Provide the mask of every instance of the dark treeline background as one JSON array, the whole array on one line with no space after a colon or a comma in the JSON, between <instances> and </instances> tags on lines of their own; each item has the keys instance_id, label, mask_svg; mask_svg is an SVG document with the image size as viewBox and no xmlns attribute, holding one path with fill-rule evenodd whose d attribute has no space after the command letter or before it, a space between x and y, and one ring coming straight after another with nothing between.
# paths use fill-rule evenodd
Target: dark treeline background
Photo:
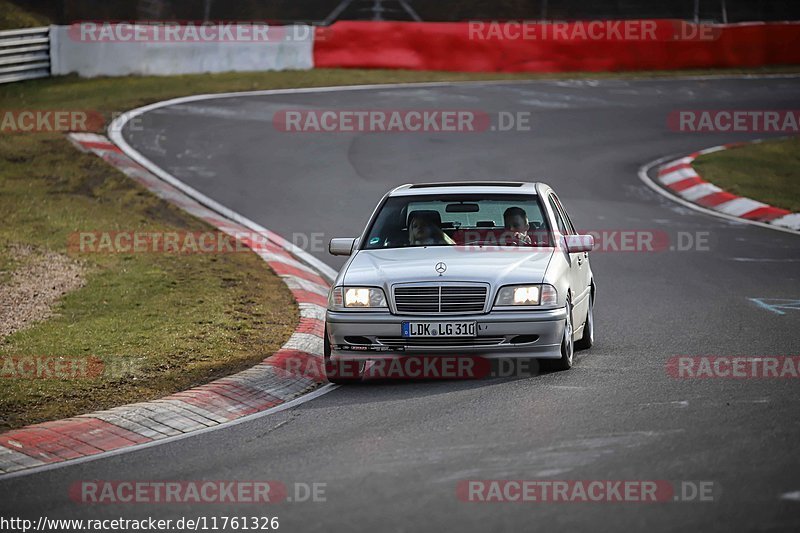
<instances>
[{"instance_id":1,"label":"dark treeline background","mask_svg":"<svg viewBox=\"0 0 800 533\"><path fill-rule=\"evenodd\" d=\"M43 14L55 23L67 23L79 20L142 20L153 19L202 20L206 17L211 20L257 20L321 22L340 4L340 0L12 0L23 8ZM691 20L695 17L695 0L597 0L590 2L583 0L408 0L409 4L424 21L457 21L481 19L528 19L569 20L604 18L620 19L643 18L673 18ZM699 0L698 16L701 20L721 22L726 14L728 22L752 21L800 20L800 0ZM385 10L381 16L388 20L411 20L399 2L391 0L354 0L339 18L350 20L369 20L375 17L374 6L379 5Z\"/></svg>"}]
</instances>

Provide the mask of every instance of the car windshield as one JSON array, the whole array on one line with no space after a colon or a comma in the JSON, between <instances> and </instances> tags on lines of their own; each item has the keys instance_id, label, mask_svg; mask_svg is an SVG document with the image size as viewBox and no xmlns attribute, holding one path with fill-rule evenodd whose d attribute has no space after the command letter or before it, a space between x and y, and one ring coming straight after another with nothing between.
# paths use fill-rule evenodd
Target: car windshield
<instances>
[{"instance_id":1,"label":"car windshield","mask_svg":"<svg viewBox=\"0 0 800 533\"><path fill-rule=\"evenodd\" d=\"M538 197L533 195L426 195L422 196L400 196L387 198L370 228L364 247L366 249L376 249L427 246L488 245L540 247L549 245L549 227L544 218Z\"/></svg>"}]
</instances>

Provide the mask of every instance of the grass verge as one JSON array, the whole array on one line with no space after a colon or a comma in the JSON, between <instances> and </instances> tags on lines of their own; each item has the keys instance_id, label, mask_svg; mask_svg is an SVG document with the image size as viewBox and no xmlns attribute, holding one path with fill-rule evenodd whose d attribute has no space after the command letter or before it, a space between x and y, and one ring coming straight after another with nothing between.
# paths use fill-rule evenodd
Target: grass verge
<instances>
[{"instance_id":1,"label":"grass verge","mask_svg":"<svg viewBox=\"0 0 800 533\"><path fill-rule=\"evenodd\" d=\"M732 193L796 212L800 212L800 136L788 139L774 140L742 146L734 149L715 152L697 158L693 163L695 170L706 180Z\"/></svg>"},{"instance_id":2,"label":"grass verge","mask_svg":"<svg viewBox=\"0 0 800 533\"><path fill-rule=\"evenodd\" d=\"M63 296L54 309L57 315L1 339L0 356L4 379L0 379L0 428L6 429L128 403L156 398L250 367L278 349L287 340L297 323L297 311L290 292L255 253L178 255L151 254L71 256L84 267L86 286ZM95 156L78 152L61 134L40 135L4 135L0 139L0 211L4 214L0 234L0 264L6 284L9 272L20 267L8 250L21 243L66 254L69 233L88 230L201 231L211 229L204 223L163 202ZM103 361L105 369L99 376L82 379L18 379L12 367L23 355L50 358L95 357Z\"/></svg>"}]
</instances>

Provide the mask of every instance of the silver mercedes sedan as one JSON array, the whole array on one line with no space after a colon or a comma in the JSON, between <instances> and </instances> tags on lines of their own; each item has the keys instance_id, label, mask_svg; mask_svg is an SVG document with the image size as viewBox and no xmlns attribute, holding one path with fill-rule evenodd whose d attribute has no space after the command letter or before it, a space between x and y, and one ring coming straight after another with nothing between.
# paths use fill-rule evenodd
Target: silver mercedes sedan
<instances>
[{"instance_id":1,"label":"silver mercedes sedan","mask_svg":"<svg viewBox=\"0 0 800 533\"><path fill-rule=\"evenodd\" d=\"M340 271L329 293L324 340L325 369L331 383L345 383L359 380L365 364L372 358L449 355L489 358L536 358L558 371L572 368L574 349L592 347L594 335L593 311L595 284L588 257L594 245L592 235L579 235L554 191L545 183L491 182L426 183L398 186L383 197L360 237L331 239L330 254L351 256ZM358 371L341 372L341 365L356 363Z\"/></svg>"}]
</instances>

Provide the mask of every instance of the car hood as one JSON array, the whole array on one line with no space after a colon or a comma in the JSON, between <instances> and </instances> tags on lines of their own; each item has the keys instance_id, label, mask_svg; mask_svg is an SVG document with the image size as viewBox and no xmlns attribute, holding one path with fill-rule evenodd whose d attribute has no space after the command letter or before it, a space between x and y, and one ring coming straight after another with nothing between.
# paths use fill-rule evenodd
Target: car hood
<instances>
[{"instance_id":1,"label":"car hood","mask_svg":"<svg viewBox=\"0 0 800 533\"><path fill-rule=\"evenodd\" d=\"M553 248L492 247L436 246L428 247L369 250L361 250L352 258L348 267L336 284L378 286L388 289L394 284L413 282L444 282L463 281L486 282L494 286L521 283L541 283L553 253ZM446 270L440 275L435 268L439 262L446 264Z\"/></svg>"}]
</instances>

